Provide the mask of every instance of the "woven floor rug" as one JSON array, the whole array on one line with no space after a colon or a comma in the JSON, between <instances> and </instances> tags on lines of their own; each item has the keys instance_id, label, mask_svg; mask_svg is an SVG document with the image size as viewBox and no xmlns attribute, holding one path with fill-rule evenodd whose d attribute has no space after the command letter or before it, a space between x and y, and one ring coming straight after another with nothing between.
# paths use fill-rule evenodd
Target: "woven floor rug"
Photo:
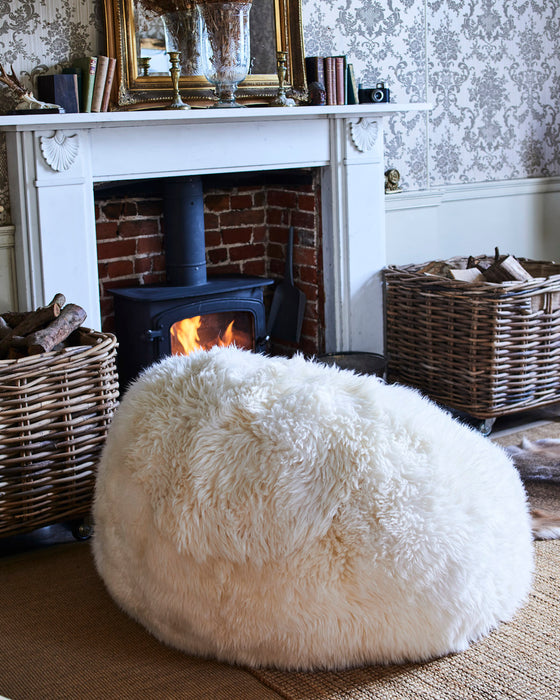
<instances>
[{"instance_id":1,"label":"woven floor rug","mask_svg":"<svg viewBox=\"0 0 560 700\"><path fill-rule=\"evenodd\" d=\"M465 653L422 664L388 667L368 667L336 673L284 673L264 670L252 671L189 656L164 646L119 610L108 596L93 566L89 543L66 544L0 558L0 587L2 602L0 614L0 696L15 700L123 700L139 698L161 700L374 700L424 700L558 700L560 680L560 541L536 543L537 569L534 591L527 605L510 624L504 625ZM528 487L534 504L560 509L560 485L533 484Z\"/></svg>"}]
</instances>

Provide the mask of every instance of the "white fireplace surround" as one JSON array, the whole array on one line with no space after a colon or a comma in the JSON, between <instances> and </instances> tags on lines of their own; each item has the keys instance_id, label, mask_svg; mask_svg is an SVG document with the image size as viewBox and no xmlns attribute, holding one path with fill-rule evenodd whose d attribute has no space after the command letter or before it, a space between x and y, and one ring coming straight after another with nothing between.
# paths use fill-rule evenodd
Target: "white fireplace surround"
<instances>
[{"instance_id":1,"label":"white fireplace surround","mask_svg":"<svg viewBox=\"0 0 560 700\"><path fill-rule=\"evenodd\" d=\"M150 111L88 114L0 116L0 130L6 132L12 217L16 230L17 289L20 311L43 305L58 291L87 310L89 327L100 329L100 316L93 184L97 183L187 175L307 167L321 167L324 278L326 302L326 350L383 352L383 307L381 269L386 265L383 142L383 122L398 112L429 109L427 104L383 104L328 107L250 108L235 110Z\"/></svg>"}]
</instances>

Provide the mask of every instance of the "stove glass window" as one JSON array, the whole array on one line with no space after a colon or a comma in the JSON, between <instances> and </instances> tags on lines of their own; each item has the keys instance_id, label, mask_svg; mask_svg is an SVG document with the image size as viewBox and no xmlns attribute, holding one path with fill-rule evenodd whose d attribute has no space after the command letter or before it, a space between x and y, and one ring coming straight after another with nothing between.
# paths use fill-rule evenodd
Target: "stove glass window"
<instances>
[{"instance_id":1,"label":"stove glass window","mask_svg":"<svg viewBox=\"0 0 560 700\"><path fill-rule=\"evenodd\" d=\"M254 322L253 315L248 311L237 312L221 312L192 317L175 322L170 328L171 344L171 352L175 355L185 355L197 349L207 350L216 345L221 346L234 345L242 349L255 350L254 333Z\"/></svg>"}]
</instances>

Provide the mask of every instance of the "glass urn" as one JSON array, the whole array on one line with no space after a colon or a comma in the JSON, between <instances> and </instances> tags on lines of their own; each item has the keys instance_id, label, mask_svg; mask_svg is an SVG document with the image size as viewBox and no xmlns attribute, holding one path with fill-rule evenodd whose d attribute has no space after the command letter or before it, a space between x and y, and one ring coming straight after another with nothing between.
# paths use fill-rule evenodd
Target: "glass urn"
<instances>
[{"instance_id":1,"label":"glass urn","mask_svg":"<svg viewBox=\"0 0 560 700\"><path fill-rule=\"evenodd\" d=\"M180 52L180 68L182 76L195 76L200 74L200 64L198 30L198 15L194 3L184 2L184 9L166 13L161 16L164 32L166 52Z\"/></svg>"},{"instance_id":2,"label":"glass urn","mask_svg":"<svg viewBox=\"0 0 560 700\"><path fill-rule=\"evenodd\" d=\"M208 81L214 85L217 101L212 107L242 107L235 99L236 87L247 76L250 62L250 44L249 17L251 6L251 0L200 0L197 4L199 19L199 28L202 72Z\"/></svg>"}]
</instances>

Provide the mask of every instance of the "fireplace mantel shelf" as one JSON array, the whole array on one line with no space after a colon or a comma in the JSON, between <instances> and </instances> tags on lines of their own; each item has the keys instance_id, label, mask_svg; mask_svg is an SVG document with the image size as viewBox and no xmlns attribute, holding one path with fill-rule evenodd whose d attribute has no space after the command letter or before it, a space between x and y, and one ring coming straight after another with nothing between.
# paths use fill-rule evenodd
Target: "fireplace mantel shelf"
<instances>
[{"instance_id":1,"label":"fireplace mantel shelf","mask_svg":"<svg viewBox=\"0 0 560 700\"><path fill-rule=\"evenodd\" d=\"M393 103L381 103L338 106L304 106L291 108L279 107L250 107L231 110L194 108L190 110L171 110L157 109L115 112L64 114L40 114L0 116L0 131L33 131L38 129L119 127L138 125L159 125L205 123L229 123L278 120L279 117L291 120L367 117L375 118L392 116L397 113L428 110L431 106L426 103L399 104Z\"/></svg>"},{"instance_id":2,"label":"fireplace mantel shelf","mask_svg":"<svg viewBox=\"0 0 560 700\"><path fill-rule=\"evenodd\" d=\"M6 134L12 218L16 229L16 262L19 309L35 309L60 291L87 310L89 326L100 328L94 196L94 183L127 180L161 178L201 174L315 167L321 168L324 279L326 299L326 349L383 352L383 313L381 271L386 263L385 251L383 129L384 121L401 113L428 111L431 106L425 103L400 104L388 103L341 106L277 107L251 107L235 110L194 109L186 111L156 110L77 114L0 116L0 131Z\"/></svg>"}]
</instances>

